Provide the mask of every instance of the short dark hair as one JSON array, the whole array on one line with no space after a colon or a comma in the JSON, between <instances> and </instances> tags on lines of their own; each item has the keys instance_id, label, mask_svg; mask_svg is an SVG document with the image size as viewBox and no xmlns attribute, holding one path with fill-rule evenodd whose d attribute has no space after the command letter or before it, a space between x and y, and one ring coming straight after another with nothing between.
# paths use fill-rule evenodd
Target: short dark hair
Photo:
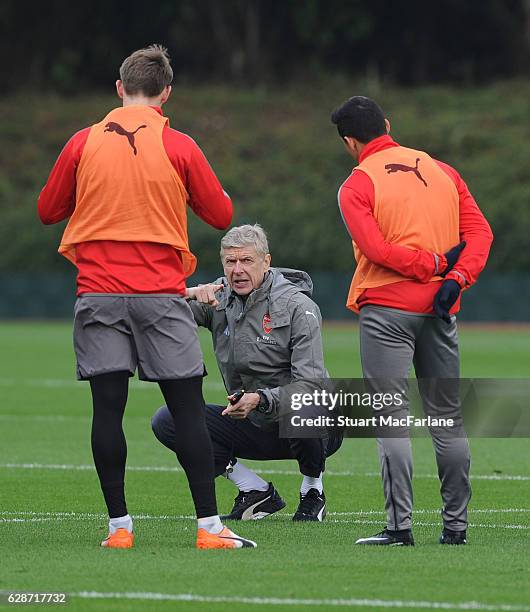
<instances>
[{"instance_id":1,"label":"short dark hair","mask_svg":"<svg viewBox=\"0 0 530 612\"><path fill-rule=\"evenodd\" d=\"M367 97L361 96L353 96L345 102L332 113L331 118L332 123L336 125L339 133L340 137L350 136L365 144L378 137L387 133L385 121L385 117L382 110L375 101Z\"/></svg>"},{"instance_id":2,"label":"short dark hair","mask_svg":"<svg viewBox=\"0 0 530 612\"><path fill-rule=\"evenodd\" d=\"M170 58L166 48L157 44L153 44L146 48L135 51L128 57L123 62L120 68L120 78L126 93L130 95L134 95L140 93L148 97L154 97L160 94L167 85L171 84L173 77L173 73L170 63Z\"/></svg>"}]
</instances>

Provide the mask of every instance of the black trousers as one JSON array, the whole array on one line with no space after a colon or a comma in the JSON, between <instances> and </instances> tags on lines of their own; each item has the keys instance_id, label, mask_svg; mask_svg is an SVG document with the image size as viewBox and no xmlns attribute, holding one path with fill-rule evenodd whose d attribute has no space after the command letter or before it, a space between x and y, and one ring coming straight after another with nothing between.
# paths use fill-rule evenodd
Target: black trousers
<instances>
[{"instance_id":1,"label":"black trousers","mask_svg":"<svg viewBox=\"0 0 530 612\"><path fill-rule=\"evenodd\" d=\"M301 474L311 477L319 477L325 468L325 459L339 449L340 442L329 445L325 439L289 439L279 438L277 431L265 431L253 425L249 419L237 420L221 414L226 406L208 405L206 407L206 423L213 445L215 468L215 475L218 476L224 473L229 462L235 463L237 459L266 460L294 459L298 461ZM162 406L152 418L152 428L157 439L169 449L173 451L174 423L167 406Z\"/></svg>"}]
</instances>

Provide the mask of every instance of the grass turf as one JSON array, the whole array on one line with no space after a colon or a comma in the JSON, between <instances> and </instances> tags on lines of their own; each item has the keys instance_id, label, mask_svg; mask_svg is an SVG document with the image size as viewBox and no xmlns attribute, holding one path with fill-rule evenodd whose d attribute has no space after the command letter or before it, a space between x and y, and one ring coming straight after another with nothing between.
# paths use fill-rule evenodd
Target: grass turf
<instances>
[{"instance_id":1,"label":"grass turf","mask_svg":"<svg viewBox=\"0 0 530 612\"><path fill-rule=\"evenodd\" d=\"M98 541L107 534L104 508L89 450L90 398L87 383L75 383L70 324L1 323L2 350L0 425L3 434L0 455L0 591L38 591L110 593L192 594L197 600L179 601L71 597L69 610L158 610L175 609L242 610L249 607L300 610L315 605L325 609L347 601L358 610L384 607L377 600L391 601L402 609L410 609L405 602L425 602L425 608L434 607L432 601L457 605L472 601L526 611L529 598L529 440L471 440L473 459L473 495L470 514L469 547L442 547L438 545L440 500L432 449L429 439L415 439L415 534L417 545L414 549L387 549L354 547L355 538L377 532L385 519L374 440L346 440L340 452L329 460L326 487L330 515L324 524L294 524L289 519L297 504L299 478L295 462L272 462L257 464L274 483L288 503L287 509L263 522L236 524L236 531L259 542L257 551L198 551L193 548L195 529L191 500L184 477L175 467L174 457L156 442L149 429L149 418L162 400L156 386L132 381L125 426L129 447L127 486L129 509L136 518L137 545L130 551L100 550ZM530 330L466 328L461 332L462 372L465 376L526 377L530 376ZM335 376L359 376L360 370L355 326L326 326L325 343L328 370ZM222 401L223 391L206 333L201 335L210 376L205 381L205 394L208 401ZM219 478L217 486L220 511L229 510L235 492L231 484ZM204 601L209 597L227 597L227 601ZM135 469L152 467L163 471Z\"/></svg>"}]
</instances>

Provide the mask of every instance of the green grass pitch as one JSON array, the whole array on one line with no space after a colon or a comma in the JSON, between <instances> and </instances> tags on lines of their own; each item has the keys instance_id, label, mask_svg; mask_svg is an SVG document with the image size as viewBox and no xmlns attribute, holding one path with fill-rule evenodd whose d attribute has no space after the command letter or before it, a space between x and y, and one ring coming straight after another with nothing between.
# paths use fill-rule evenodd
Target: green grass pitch
<instances>
[{"instance_id":1,"label":"green grass pitch","mask_svg":"<svg viewBox=\"0 0 530 612\"><path fill-rule=\"evenodd\" d=\"M127 551L99 549L99 541L107 534L104 507L90 453L89 435L91 403L87 384L75 382L70 323L0 323L2 346L0 380L0 591L66 592L72 595L65 609L110 611L187 609L216 611L336 609L417 609L530 610L530 445L528 439L472 439L472 496L468 547L443 547L437 544L440 528L438 484L430 439L414 439L415 548L389 549L354 547L355 538L377 532L384 523L383 505L374 440L346 440L340 452L329 460L325 486L330 514L323 524L294 524L289 520L296 506L300 479L294 462L254 463L273 482L289 505L280 514L262 521L235 525L239 533L259 542L257 551L199 551L194 549L195 522L190 517L193 511L183 472L175 470L176 459L156 442L149 428L149 417L162 402L157 386L132 380L125 423L129 449L127 481L128 505L135 519L136 547ZM480 377L530 377L530 329L461 328L462 375ZM359 376L357 327L328 325L324 330L327 366L333 376ZM209 375L205 380L206 400L221 402L224 395L207 334L201 334ZM229 481L216 481L220 511L228 511L236 492ZM129 594L129 599L109 597L113 593Z\"/></svg>"}]
</instances>

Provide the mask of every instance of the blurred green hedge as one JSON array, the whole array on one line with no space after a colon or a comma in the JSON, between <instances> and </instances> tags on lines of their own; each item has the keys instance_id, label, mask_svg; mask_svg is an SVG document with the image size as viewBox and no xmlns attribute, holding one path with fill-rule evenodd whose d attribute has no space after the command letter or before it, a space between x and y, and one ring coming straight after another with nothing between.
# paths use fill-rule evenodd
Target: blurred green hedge
<instances>
[{"instance_id":1,"label":"blurred green hedge","mask_svg":"<svg viewBox=\"0 0 530 612\"><path fill-rule=\"evenodd\" d=\"M353 167L329 119L331 111L350 95L372 95L381 105L392 123L392 136L403 145L419 148L458 168L494 229L495 239L489 269L500 271L524 271L530 269L530 186L529 177L530 141L530 84L526 81L508 81L482 88L429 87L414 89L390 88L339 79L293 84L280 90L266 89L250 90L219 86L190 87L176 85L165 110L173 127L196 138L235 204L234 224L259 221L268 231L274 264L317 271L346 272L353 268L351 246L337 207L335 193ZM101 119L119 101L111 95L71 98L45 97L29 92L0 100L0 205L1 209L0 238L0 272L59 272L71 266L55 252L63 226L42 227L36 213L37 196L62 146L74 132ZM220 233L209 228L190 214L190 241L203 269L217 269Z\"/></svg>"}]
</instances>

